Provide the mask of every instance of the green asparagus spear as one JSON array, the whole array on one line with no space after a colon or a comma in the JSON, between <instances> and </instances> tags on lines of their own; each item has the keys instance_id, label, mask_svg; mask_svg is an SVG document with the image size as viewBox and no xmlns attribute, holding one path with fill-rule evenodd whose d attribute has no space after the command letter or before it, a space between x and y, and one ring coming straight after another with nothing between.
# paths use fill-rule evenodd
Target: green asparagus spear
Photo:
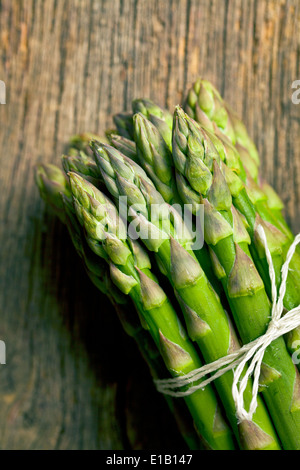
<instances>
[{"instance_id":1,"label":"green asparagus spear","mask_svg":"<svg viewBox=\"0 0 300 470\"><path fill-rule=\"evenodd\" d=\"M204 204L205 239L213 252L214 261L229 301L236 325L243 343L247 343L264 333L270 317L271 307L263 282L253 262L249 249L250 238L240 236L240 228L236 234L236 226L242 227L242 222L237 211L232 211L232 198L236 206L236 200L242 189L243 201L247 198L241 179L221 160L225 156L216 149L205 130L199 126L178 107L174 113L173 136L173 157L177 172L177 181L181 196L188 202L194 200ZM279 338L267 348L264 358L262 385L268 385L263 391L269 410L285 449L300 449L300 439L299 375L287 351L283 338ZM249 214L238 203L238 208L245 217L248 223L255 214Z\"/></svg>"},{"instance_id":2,"label":"green asparagus spear","mask_svg":"<svg viewBox=\"0 0 300 470\"><path fill-rule=\"evenodd\" d=\"M182 201L178 193L175 178L175 170L173 164L172 154L156 126L149 121L141 114L137 114L133 116L134 130L134 137L136 142L137 154L139 162L165 201L171 204L178 204L182 207ZM203 243L203 247L196 252L196 256L201 266L204 270L206 275L216 291L218 295L222 295L222 289L219 282L214 275L207 246ZM147 101L142 104L150 106L152 102ZM157 105L152 104L152 107L160 109ZM162 110L161 113L167 113ZM138 107L143 109L141 105ZM141 99L136 102L139 103Z\"/></svg>"},{"instance_id":3,"label":"green asparagus spear","mask_svg":"<svg viewBox=\"0 0 300 470\"><path fill-rule=\"evenodd\" d=\"M178 213L165 202L141 168L111 147L94 143L93 147L96 159L108 189L115 199L125 196L132 218L139 227L139 235L149 250L156 253L163 273L167 275L174 289L182 309L189 335L199 346L206 362L211 362L228 354L231 348L237 347L233 331L228 318L222 307L219 298L211 287L196 257L191 248L192 239L188 232L183 229L184 225ZM230 372L216 381L216 386L221 397L231 424L238 439L243 426L243 441L239 443L247 448L279 448L277 440L268 415L261 401L254 417L254 422L251 426L245 423L240 427L237 422L231 388L233 376ZM249 403L252 396L251 384L248 384L245 400ZM259 442L252 439L255 431L260 437ZM153 206L162 210L156 210L153 214Z\"/></svg>"},{"instance_id":4,"label":"green asparagus spear","mask_svg":"<svg viewBox=\"0 0 300 470\"><path fill-rule=\"evenodd\" d=\"M203 126L213 131L214 129L214 123L230 140L234 145L238 144L243 147L248 154L246 159L250 158L258 171L260 162L257 150L253 142L245 131L244 126L240 122L240 128L235 127L229 114L223 99L217 90L208 80L198 79L192 86L188 92L184 108L189 115Z\"/></svg>"},{"instance_id":5,"label":"green asparagus spear","mask_svg":"<svg viewBox=\"0 0 300 470\"><path fill-rule=\"evenodd\" d=\"M94 139L96 139L101 142L106 143L108 142L106 138L90 132L87 132L83 133L77 134L71 137L69 143L69 152L72 154L74 150L77 154L79 152L77 151L82 151L86 153L89 153L89 142Z\"/></svg>"},{"instance_id":6,"label":"green asparagus spear","mask_svg":"<svg viewBox=\"0 0 300 470\"><path fill-rule=\"evenodd\" d=\"M137 155L136 146L135 142L125 137L119 135L113 132L110 136L110 143L113 147L117 148L120 152L129 157L132 161L137 161Z\"/></svg>"},{"instance_id":7,"label":"green asparagus spear","mask_svg":"<svg viewBox=\"0 0 300 470\"><path fill-rule=\"evenodd\" d=\"M234 196L234 203L247 218L253 243L252 248L252 253L260 273L265 283L269 296L271 296L271 289L267 262L264 251L260 248L260 243L255 234L258 223L263 224L268 237L270 247L278 285L281 279L281 269L289 247L294 238L293 234L282 216L282 202L273 189L268 184L262 184L260 189L254 180L254 176L248 173L245 187L241 186ZM208 82L199 80L190 91L187 100L187 108L192 115L193 109L197 120L206 125L209 118L213 119L218 128L234 141L236 141L241 156L245 155L243 162L246 166L250 161L258 163L258 154L254 144L248 135L244 125L223 101L219 94ZM287 311L300 304L299 276L300 270L300 253L298 246L291 264L284 305ZM289 350L292 354L299 351L300 328L297 328L291 332L286 337ZM222 110L222 119L214 119L215 109ZM233 138L229 129L233 129L235 133ZM206 117L202 119L204 112ZM229 175L230 179L235 179Z\"/></svg>"},{"instance_id":8,"label":"green asparagus spear","mask_svg":"<svg viewBox=\"0 0 300 470\"><path fill-rule=\"evenodd\" d=\"M172 131L173 115L166 109L162 108L152 101L148 99L135 99L132 103L132 107L134 114L140 114L147 118L158 130L170 150L172 149Z\"/></svg>"},{"instance_id":9,"label":"green asparagus spear","mask_svg":"<svg viewBox=\"0 0 300 470\"><path fill-rule=\"evenodd\" d=\"M265 254L265 252L257 235L257 227L259 224L263 225L267 236L275 270L278 287L281 280L281 269L287 254L289 248L294 239L294 237L290 230L281 222L280 218L276 219L275 215L278 211L279 203L276 199L276 194L271 195L270 187L267 191L270 198L277 207L275 213L271 214L265 204L266 200L265 195L250 176L247 177L247 185L241 184L235 174L227 168L229 162L227 159L228 153L232 149L226 141L222 140L222 142L214 135L206 131L206 136L209 140L213 139L213 144L226 163L227 166L223 166L225 176L228 181L231 191L234 204L245 217L248 225L248 230L252 238L251 252L261 276L264 281L268 295L271 299L271 286L269 276L269 268ZM290 310L300 304L300 254L298 246L291 262L284 303L285 309ZM289 350L292 354L299 351L299 345L300 329L299 327L289 333L286 338ZM243 170L240 166L238 170Z\"/></svg>"},{"instance_id":10,"label":"green asparagus spear","mask_svg":"<svg viewBox=\"0 0 300 470\"><path fill-rule=\"evenodd\" d=\"M55 165L47 163L49 164L40 164L36 166L35 171L35 180L42 198L52 209L59 218L65 223L65 214L63 202L61 197L61 193L63 193L68 197L72 196L71 195L68 179L63 171Z\"/></svg>"},{"instance_id":11,"label":"green asparagus spear","mask_svg":"<svg viewBox=\"0 0 300 470\"><path fill-rule=\"evenodd\" d=\"M130 140L133 140L133 128L132 117L132 113L128 112L122 112L113 116L113 120L116 126L117 130L119 134L120 135ZM94 139L98 141L100 140L98 139Z\"/></svg>"},{"instance_id":12,"label":"green asparagus spear","mask_svg":"<svg viewBox=\"0 0 300 470\"><path fill-rule=\"evenodd\" d=\"M208 80L198 79L192 86L188 92L184 108L187 113L204 127L212 131L218 131L227 137L238 150L244 166L251 177L256 183L260 181L259 173L260 161L259 155L256 147L253 141L250 137L244 124L237 115L222 98L214 86ZM278 221L290 231L290 230L282 214L283 203L276 192L276 198L280 205L281 209L273 211L272 202L268 189L265 193L268 206L274 214ZM262 192L267 188L261 185Z\"/></svg>"},{"instance_id":13,"label":"green asparagus spear","mask_svg":"<svg viewBox=\"0 0 300 470\"><path fill-rule=\"evenodd\" d=\"M167 371L157 348L148 332L142 326L138 316L127 296L122 293L111 281L109 270L107 263L92 252L88 246L77 219L75 216L73 206L70 202L69 198L63 196L65 206L67 226L75 247L82 260L86 271L90 279L99 290L108 297L113 307L126 334L134 340L141 354L147 365L154 380L161 379L166 377ZM182 401L166 395L164 395L169 408L174 417L180 432L183 438L190 449L197 450L203 449L203 446L196 433L188 410Z\"/></svg>"},{"instance_id":14,"label":"green asparagus spear","mask_svg":"<svg viewBox=\"0 0 300 470\"><path fill-rule=\"evenodd\" d=\"M167 367L173 376L183 375L201 366L200 360L195 350L187 337L174 309L152 273L149 258L139 245L126 237L126 229L114 205L99 191L85 180L74 173L70 173L70 179L74 203L78 219L85 229L88 244L94 252L109 263L111 279L123 293L130 296L146 327L149 331L161 353ZM199 432L204 438L210 448L215 449L234 449L231 433L219 414L216 399L212 388L208 387L204 390L200 390L184 398L192 414Z\"/></svg>"},{"instance_id":15,"label":"green asparagus spear","mask_svg":"<svg viewBox=\"0 0 300 470\"><path fill-rule=\"evenodd\" d=\"M67 226L71 239L76 250L83 262L84 267L90 279L102 294L106 295L114 308L125 332L134 339L142 356L147 363L153 379L162 379L166 377L167 370L157 349L148 332L142 327L137 314L128 298L112 283L107 263L92 252L88 246L82 229L76 217L72 201L70 188L63 171L53 165L47 164L36 167L36 176L40 193L46 203L49 203L56 213ZM181 400L165 395L165 399L183 437L189 448L195 450L204 449L196 433L187 408ZM64 208L65 216L61 216ZM62 204L59 196L59 192L62 198Z\"/></svg>"},{"instance_id":16,"label":"green asparagus spear","mask_svg":"<svg viewBox=\"0 0 300 470\"><path fill-rule=\"evenodd\" d=\"M97 187L103 186L103 181L101 175L93 158L82 151L75 152L71 155L62 155L61 159L63 168L66 174L70 171L76 172L78 174L89 180L93 184Z\"/></svg>"},{"instance_id":17,"label":"green asparagus spear","mask_svg":"<svg viewBox=\"0 0 300 470\"><path fill-rule=\"evenodd\" d=\"M134 135L137 148L137 155L139 161L159 192L167 203L174 204L181 203L174 178L174 168L172 159L172 155L167 145L154 125L141 114L135 114L133 119L134 129Z\"/></svg>"}]
</instances>

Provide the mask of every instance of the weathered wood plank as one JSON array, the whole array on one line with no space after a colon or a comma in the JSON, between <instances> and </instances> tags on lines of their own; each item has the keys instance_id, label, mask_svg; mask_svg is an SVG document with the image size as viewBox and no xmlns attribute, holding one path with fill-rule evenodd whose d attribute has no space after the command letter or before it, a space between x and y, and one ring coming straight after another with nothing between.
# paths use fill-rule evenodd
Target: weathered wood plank
<instances>
[{"instance_id":1,"label":"weathered wood plank","mask_svg":"<svg viewBox=\"0 0 300 470\"><path fill-rule=\"evenodd\" d=\"M291 83L300 77L300 9L298 0L100 0L25 0L1 0L0 5L0 77L7 85L7 105L0 105L1 186L0 199L1 233L1 305L0 337L7 344L7 365L1 367L0 396L0 448L50 449L122 448L130 445L124 436L126 424L118 409L118 403L126 386L124 369L135 353L110 312L100 312L98 294L86 278L68 243L68 237L60 225L45 209L34 186L33 167L39 161L57 162L70 135L82 131L102 132L112 125L112 114L130 107L131 98L145 95L171 107L181 102L186 88L199 75L211 79L245 120L261 154L263 172L283 197L287 208L287 215L294 229L299 231L300 174L299 145L300 107L291 102ZM117 332L114 339L103 333L109 328ZM117 356L116 340L120 341L122 357ZM147 436L135 445L150 445Z\"/></svg>"}]
</instances>

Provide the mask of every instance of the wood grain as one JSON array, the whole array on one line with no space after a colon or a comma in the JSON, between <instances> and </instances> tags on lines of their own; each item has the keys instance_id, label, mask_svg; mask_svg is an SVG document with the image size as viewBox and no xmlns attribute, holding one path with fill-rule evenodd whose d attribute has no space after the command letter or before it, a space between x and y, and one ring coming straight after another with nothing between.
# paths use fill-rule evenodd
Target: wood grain
<instances>
[{"instance_id":1,"label":"wood grain","mask_svg":"<svg viewBox=\"0 0 300 470\"><path fill-rule=\"evenodd\" d=\"M142 367L132 344L123 334L110 309L87 280L60 224L45 208L34 185L33 167L40 161L57 162L69 137L75 133L84 131L101 132L112 125L112 114L130 108L131 99L140 96L147 96L171 107L181 102L187 86L200 75L212 81L244 119L259 149L264 174L280 193L286 205L287 218L295 231L300 231L300 161L299 157L300 131L300 107L291 103L292 82L300 77L300 9L298 0L50 0L1 0L0 5L0 79L5 82L7 91L6 105L0 105L1 186L0 199L1 233L0 301L1 309L0 336L7 344L7 364L1 366L0 395L0 449L120 449L132 446L125 434L127 423L122 408L127 381L126 366L133 360ZM159 420L151 431L141 432L139 446L152 446L149 434L163 428ZM144 384L151 398L156 396L145 373ZM173 444L180 442L175 432L170 434ZM115 337L104 333L109 329L115 332Z\"/></svg>"}]
</instances>

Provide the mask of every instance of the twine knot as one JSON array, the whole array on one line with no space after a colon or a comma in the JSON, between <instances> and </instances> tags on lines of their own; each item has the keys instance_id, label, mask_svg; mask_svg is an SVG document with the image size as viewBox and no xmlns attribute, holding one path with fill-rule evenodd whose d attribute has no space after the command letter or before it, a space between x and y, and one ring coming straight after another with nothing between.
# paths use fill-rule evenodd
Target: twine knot
<instances>
[{"instance_id":1,"label":"twine knot","mask_svg":"<svg viewBox=\"0 0 300 470\"><path fill-rule=\"evenodd\" d=\"M277 319L273 319L269 322L267 331L269 332L275 330L280 330L281 326L280 320L279 322Z\"/></svg>"}]
</instances>

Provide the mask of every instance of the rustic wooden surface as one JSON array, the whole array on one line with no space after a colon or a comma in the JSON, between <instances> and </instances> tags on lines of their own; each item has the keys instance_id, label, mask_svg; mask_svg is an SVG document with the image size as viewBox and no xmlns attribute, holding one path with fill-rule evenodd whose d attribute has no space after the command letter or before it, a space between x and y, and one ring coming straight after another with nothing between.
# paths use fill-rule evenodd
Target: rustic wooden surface
<instances>
[{"instance_id":1,"label":"rustic wooden surface","mask_svg":"<svg viewBox=\"0 0 300 470\"><path fill-rule=\"evenodd\" d=\"M286 204L287 217L295 231L300 231L300 161L299 157L300 131L300 107L291 102L292 82L300 77L300 0L82 0L0 0L0 38L1 42L0 79L5 81L7 89L7 105L0 105L1 189L0 193L1 299L0 339L6 341L7 365L1 365L0 396L0 449L120 449L141 446L163 448L171 443L175 447L182 444L173 428L168 438L167 427L173 421L164 410L151 430L138 422L155 394L145 373L141 395L149 391L133 408L136 429L140 430L140 442L129 442L125 432L127 424L123 405L131 400L126 394L129 375L134 384L136 374L125 369L136 356L137 368L142 368L132 344L123 334L111 310L103 308L103 301L86 278L61 225L45 208L34 185L33 167L38 162L57 162L70 135L83 131L101 132L112 125L112 114L130 107L131 98L147 96L171 107L181 102L185 89L199 74L212 81L244 119L259 148L264 175L277 189ZM114 337L106 334L107 329L116 331Z\"/></svg>"}]
</instances>

